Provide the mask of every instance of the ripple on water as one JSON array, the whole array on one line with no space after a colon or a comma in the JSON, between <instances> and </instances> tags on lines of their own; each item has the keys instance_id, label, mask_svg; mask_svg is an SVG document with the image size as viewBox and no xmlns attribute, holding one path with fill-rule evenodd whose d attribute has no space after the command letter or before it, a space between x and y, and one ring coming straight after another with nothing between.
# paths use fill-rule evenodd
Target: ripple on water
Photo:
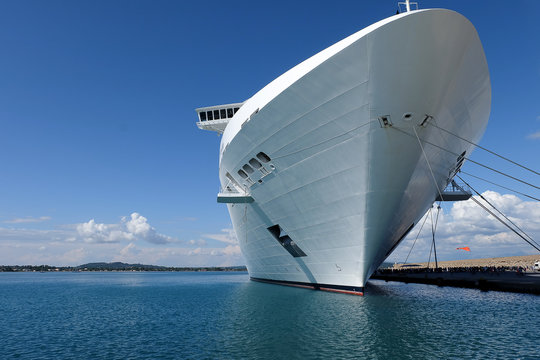
<instances>
[{"instance_id":1,"label":"ripple on water","mask_svg":"<svg viewBox=\"0 0 540 360\"><path fill-rule=\"evenodd\" d=\"M523 294L502 293L415 284L386 283L378 280L370 283L365 297L320 292L252 282L245 273L138 273L4 274L0 275L0 311L0 359L71 359L75 358L114 359L288 359L321 358L419 359L506 358L540 359L537 336L533 329L537 328L540 308L540 297Z\"/></svg>"}]
</instances>

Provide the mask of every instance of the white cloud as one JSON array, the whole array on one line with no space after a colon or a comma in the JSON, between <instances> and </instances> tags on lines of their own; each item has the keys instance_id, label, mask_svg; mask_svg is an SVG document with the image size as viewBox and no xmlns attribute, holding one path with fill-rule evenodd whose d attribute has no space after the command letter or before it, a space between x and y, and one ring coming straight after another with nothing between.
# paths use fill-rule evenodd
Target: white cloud
<instances>
[{"instance_id":1,"label":"white cloud","mask_svg":"<svg viewBox=\"0 0 540 360\"><path fill-rule=\"evenodd\" d=\"M221 252L223 255L239 255L241 254L241 250L239 245L228 245L228 246L224 248Z\"/></svg>"},{"instance_id":2,"label":"white cloud","mask_svg":"<svg viewBox=\"0 0 540 360\"><path fill-rule=\"evenodd\" d=\"M62 241L66 239L69 235L73 235L72 230L39 230L35 229L15 228L4 228L0 227L0 241L12 240L20 242L28 242L37 240L46 241Z\"/></svg>"},{"instance_id":3,"label":"white cloud","mask_svg":"<svg viewBox=\"0 0 540 360\"><path fill-rule=\"evenodd\" d=\"M118 242L122 240L127 240L129 241L134 239L134 235L128 232L121 231L121 225L117 224L102 224L96 223L94 219L92 219L86 223L78 224L76 228L79 235L85 241L91 243L95 243Z\"/></svg>"},{"instance_id":4,"label":"white cloud","mask_svg":"<svg viewBox=\"0 0 540 360\"><path fill-rule=\"evenodd\" d=\"M37 223L46 221L51 220L51 217L47 216L42 216L38 218L31 217L19 218L18 218L2 221L5 223L15 224L26 223Z\"/></svg>"},{"instance_id":5,"label":"white cloud","mask_svg":"<svg viewBox=\"0 0 540 360\"><path fill-rule=\"evenodd\" d=\"M88 261L83 261L88 257L87 250L81 247L67 251L59 256L57 261L60 263L67 263L75 265L80 265ZM51 263L52 266L52 264L56 265L55 263Z\"/></svg>"},{"instance_id":6,"label":"white cloud","mask_svg":"<svg viewBox=\"0 0 540 360\"><path fill-rule=\"evenodd\" d=\"M200 238L189 241L181 241L159 233L149 224L146 218L136 212L114 224L97 223L94 219L84 223L68 225L58 225L56 230L42 230L18 228L0 228L0 264L31 264L35 265L44 264L61 266L72 265L79 265L90 262L102 261L106 262L117 261L180 267L187 266L228 266L245 264L232 229L225 229L220 233L208 235L207 239Z\"/></svg>"},{"instance_id":7,"label":"white cloud","mask_svg":"<svg viewBox=\"0 0 540 360\"><path fill-rule=\"evenodd\" d=\"M216 234L207 234L201 235L205 238L210 239L229 244L237 244L238 242L235 232L232 228L227 228L225 229L221 229L222 233Z\"/></svg>"},{"instance_id":8,"label":"white cloud","mask_svg":"<svg viewBox=\"0 0 540 360\"><path fill-rule=\"evenodd\" d=\"M120 250L119 254L123 257L129 256L140 253L140 251L136 248L135 244L131 242L126 246Z\"/></svg>"},{"instance_id":9,"label":"white cloud","mask_svg":"<svg viewBox=\"0 0 540 360\"><path fill-rule=\"evenodd\" d=\"M448 211L440 210L439 219L435 236L437 251L439 260L451 260L465 258L475 258L535 254L536 250L480 207L472 200L453 203ZM486 191L482 195L498 209L540 244L540 203L535 201L525 201L513 195L499 193L492 191ZM432 239L430 218L429 217L412 251L408 262L415 261L428 261ZM417 237L420 227L416 226L413 230L388 259L388 261L403 262ZM456 250L456 247L468 246L472 249L470 253L466 253ZM474 196L478 201L482 202L481 198ZM437 211L434 206L433 211ZM423 218L419 223L423 223Z\"/></svg>"},{"instance_id":10,"label":"white cloud","mask_svg":"<svg viewBox=\"0 0 540 360\"><path fill-rule=\"evenodd\" d=\"M128 217L122 217L120 224L102 224L96 223L94 219L82 224L78 224L76 228L79 236L83 238L85 242L98 243L112 243L124 241L131 241L142 240L156 244L165 244L174 241L173 238L159 233L150 225L145 217L135 212Z\"/></svg>"},{"instance_id":11,"label":"white cloud","mask_svg":"<svg viewBox=\"0 0 540 360\"><path fill-rule=\"evenodd\" d=\"M528 136L527 134L527 138L532 139L540 139L540 131L537 131L537 132L529 134Z\"/></svg>"},{"instance_id":12,"label":"white cloud","mask_svg":"<svg viewBox=\"0 0 540 360\"><path fill-rule=\"evenodd\" d=\"M199 240L190 240L189 243L190 245L205 246L207 244L206 240L202 239L197 239Z\"/></svg>"},{"instance_id":13,"label":"white cloud","mask_svg":"<svg viewBox=\"0 0 540 360\"><path fill-rule=\"evenodd\" d=\"M224 248L203 248L199 247L193 250L189 251L188 255L201 255L224 256L232 256L241 255L240 245L229 245Z\"/></svg>"}]
</instances>

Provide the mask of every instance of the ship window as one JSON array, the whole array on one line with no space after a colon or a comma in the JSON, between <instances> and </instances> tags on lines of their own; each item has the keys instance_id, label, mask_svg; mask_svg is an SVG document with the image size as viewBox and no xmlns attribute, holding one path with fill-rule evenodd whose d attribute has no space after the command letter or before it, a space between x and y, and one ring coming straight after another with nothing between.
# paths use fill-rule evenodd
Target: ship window
<instances>
[{"instance_id":1,"label":"ship window","mask_svg":"<svg viewBox=\"0 0 540 360\"><path fill-rule=\"evenodd\" d=\"M206 112L201 112L199 113L200 117L201 122L202 121L206 121L207 117L206 116Z\"/></svg>"},{"instance_id":2,"label":"ship window","mask_svg":"<svg viewBox=\"0 0 540 360\"><path fill-rule=\"evenodd\" d=\"M247 164L246 164L242 167L243 169L246 173L251 174L254 172L253 168Z\"/></svg>"},{"instance_id":3,"label":"ship window","mask_svg":"<svg viewBox=\"0 0 540 360\"><path fill-rule=\"evenodd\" d=\"M212 111L208 111L207 114L208 120L213 120L213 115Z\"/></svg>"},{"instance_id":4,"label":"ship window","mask_svg":"<svg viewBox=\"0 0 540 360\"><path fill-rule=\"evenodd\" d=\"M221 109L220 112L220 117L221 119L225 119L226 117L226 109Z\"/></svg>"},{"instance_id":5,"label":"ship window","mask_svg":"<svg viewBox=\"0 0 540 360\"><path fill-rule=\"evenodd\" d=\"M239 171L238 169L238 173L243 179L247 179L248 177L248 176L244 171L240 169Z\"/></svg>"},{"instance_id":6,"label":"ship window","mask_svg":"<svg viewBox=\"0 0 540 360\"><path fill-rule=\"evenodd\" d=\"M237 108L234 108L234 113L235 113L239 110L238 106Z\"/></svg>"},{"instance_id":7,"label":"ship window","mask_svg":"<svg viewBox=\"0 0 540 360\"><path fill-rule=\"evenodd\" d=\"M215 110L213 111L214 117L215 120L220 119L219 112L219 110Z\"/></svg>"},{"instance_id":8,"label":"ship window","mask_svg":"<svg viewBox=\"0 0 540 360\"><path fill-rule=\"evenodd\" d=\"M233 116L233 110L232 108L228 108L227 111L227 116L228 118L232 118Z\"/></svg>"},{"instance_id":9,"label":"ship window","mask_svg":"<svg viewBox=\"0 0 540 360\"><path fill-rule=\"evenodd\" d=\"M269 163L267 162L271 161L270 157L263 152L259 152L256 156L258 159L264 163Z\"/></svg>"},{"instance_id":10,"label":"ship window","mask_svg":"<svg viewBox=\"0 0 540 360\"><path fill-rule=\"evenodd\" d=\"M256 169L258 169L262 167L262 165L259 161L254 158L253 157L250 161L249 159L249 164Z\"/></svg>"}]
</instances>

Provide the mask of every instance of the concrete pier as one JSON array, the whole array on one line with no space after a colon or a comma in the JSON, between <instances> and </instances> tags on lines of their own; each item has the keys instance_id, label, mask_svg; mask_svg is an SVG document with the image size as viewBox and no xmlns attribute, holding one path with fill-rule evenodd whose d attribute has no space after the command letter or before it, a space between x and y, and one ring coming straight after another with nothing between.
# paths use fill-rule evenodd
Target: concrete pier
<instances>
[{"instance_id":1,"label":"concrete pier","mask_svg":"<svg viewBox=\"0 0 540 360\"><path fill-rule=\"evenodd\" d=\"M540 272L535 272L533 267L535 262L540 260L540 255L521 256L447 261L439 261L437 270L434 263L395 264L392 268L380 269L370 278L388 281L395 281L411 283L431 284L441 286L448 286L472 288L488 290L518 292L540 294Z\"/></svg>"},{"instance_id":2,"label":"concrete pier","mask_svg":"<svg viewBox=\"0 0 540 360\"><path fill-rule=\"evenodd\" d=\"M370 278L388 281L395 281L409 283L413 283L430 284L440 286L450 286L457 287L474 288L486 291L490 290L529 293L540 295L540 273L520 273L511 271L497 272L429 272L405 272L398 271L394 272L376 273Z\"/></svg>"}]
</instances>

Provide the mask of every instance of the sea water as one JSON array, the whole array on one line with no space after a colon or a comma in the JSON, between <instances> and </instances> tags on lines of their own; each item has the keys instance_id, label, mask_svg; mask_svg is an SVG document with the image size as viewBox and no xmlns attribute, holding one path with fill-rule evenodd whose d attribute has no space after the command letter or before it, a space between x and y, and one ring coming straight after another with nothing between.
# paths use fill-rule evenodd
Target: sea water
<instances>
[{"instance_id":1,"label":"sea water","mask_svg":"<svg viewBox=\"0 0 540 360\"><path fill-rule=\"evenodd\" d=\"M367 285L365 297L301 289L249 281L248 273L225 273L85 272L79 273L0 273L0 359L540 359L540 297L535 295L495 292L427 285L372 281Z\"/></svg>"}]
</instances>

